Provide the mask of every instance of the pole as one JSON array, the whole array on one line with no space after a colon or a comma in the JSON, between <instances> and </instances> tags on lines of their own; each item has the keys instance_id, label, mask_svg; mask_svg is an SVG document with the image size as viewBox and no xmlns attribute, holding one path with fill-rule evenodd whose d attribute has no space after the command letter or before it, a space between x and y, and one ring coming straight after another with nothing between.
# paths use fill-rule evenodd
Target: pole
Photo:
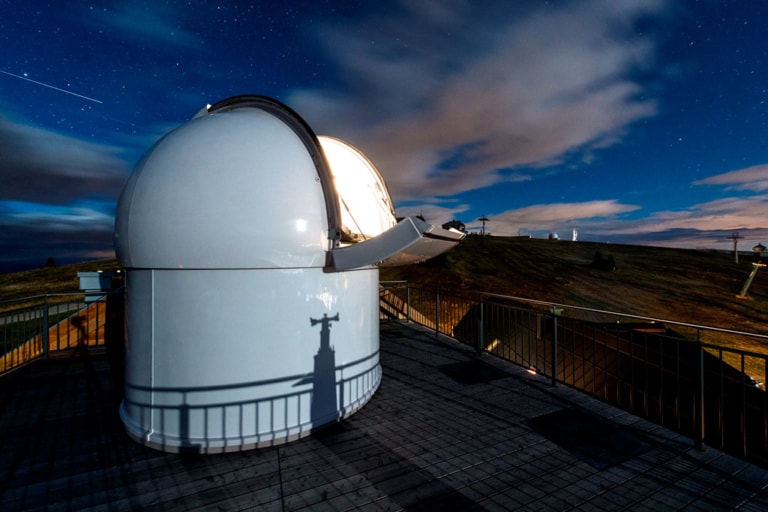
<instances>
[{"instance_id":1,"label":"pole","mask_svg":"<svg viewBox=\"0 0 768 512\"><path fill-rule=\"evenodd\" d=\"M558 344L558 318L562 312L562 309L554 306L551 309L553 321L553 333L551 351L552 349L552 373L551 382L552 386L555 386L557 382L557 374L558 360L557 356Z\"/></svg>"},{"instance_id":2,"label":"pole","mask_svg":"<svg viewBox=\"0 0 768 512\"><path fill-rule=\"evenodd\" d=\"M49 334L48 330L49 318L49 305L46 297L43 308L43 312L42 341L43 358L47 360L49 353Z\"/></svg>"},{"instance_id":3,"label":"pole","mask_svg":"<svg viewBox=\"0 0 768 512\"><path fill-rule=\"evenodd\" d=\"M756 263L752 263L753 268L739 295L736 296L739 298L747 298L747 292L753 281L760 267L765 266L765 264Z\"/></svg>"},{"instance_id":4,"label":"pole","mask_svg":"<svg viewBox=\"0 0 768 512\"><path fill-rule=\"evenodd\" d=\"M411 290L410 285L407 285L406 290L406 302L407 300L406 309L406 322L410 324L411 318Z\"/></svg>"},{"instance_id":5,"label":"pole","mask_svg":"<svg viewBox=\"0 0 768 512\"><path fill-rule=\"evenodd\" d=\"M478 340L475 347L477 355L478 354L482 353L484 343L484 303L481 298L479 306L479 317Z\"/></svg>"},{"instance_id":6,"label":"pole","mask_svg":"<svg viewBox=\"0 0 768 512\"><path fill-rule=\"evenodd\" d=\"M739 263L737 246L738 242L739 239L743 238L737 230L736 232L732 232L731 236L729 238L733 239L734 253L735 263L737 264Z\"/></svg>"},{"instance_id":7,"label":"pole","mask_svg":"<svg viewBox=\"0 0 768 512\"><path fill-rule=\"evenodd\" d=\"M698 384L698 391L696 397L696 408L694 446L698 449L702 448L705 432L704 401L705 384L704 377L704 349L700 341L697 341L699 353Z\"/></svg>"}]
</instances>

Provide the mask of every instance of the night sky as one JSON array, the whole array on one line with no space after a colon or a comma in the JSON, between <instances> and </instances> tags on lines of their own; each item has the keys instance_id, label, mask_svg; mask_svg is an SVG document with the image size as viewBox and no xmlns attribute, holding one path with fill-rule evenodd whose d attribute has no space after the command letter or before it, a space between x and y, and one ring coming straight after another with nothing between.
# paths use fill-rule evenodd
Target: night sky
<instances>
[{"instance_id":1,"label":"night sky","mask_svg":"<svg viewBox=\"0 0 768 512\"><path fill-rule=\"evenodd\" d=\"M296 110L317 133L343 138L365 152L383 174L401 216L421 214L437 225L456 217L477 231L484 215L491 234L571 237L575 228L579 240L692 248L732 248L731 233L739 231L744 251L768 239L768 2L608 0L486 2L478 1L148 2L0 1L0 272L40 266L52 256L59 264L113 256L114 203L134 165L159 137L190 119L206 105L240 94L270 95Z\"/></svg>"}]
</instances>

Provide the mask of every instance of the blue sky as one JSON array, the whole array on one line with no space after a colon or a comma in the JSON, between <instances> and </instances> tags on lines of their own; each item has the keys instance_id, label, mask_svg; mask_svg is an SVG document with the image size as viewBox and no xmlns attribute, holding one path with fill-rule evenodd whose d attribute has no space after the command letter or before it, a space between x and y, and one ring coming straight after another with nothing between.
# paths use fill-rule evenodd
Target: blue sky
<instances>
[{"instance_id":1,"label":"blue sky","mask_svg":"<svg viewBox=\"0 0 768 512\"><path fill-rule=\"evenodd\" d=\"M623 0L485 2L481 1L301 2L67 2L66 10L47 2L0 0L0 249L0 271L43 264L49 256L61 263L113 256L112 232L116 199L134 164L159 137L186 121L207 104L240 94L262 94L281 100L304 117L316 133L343 138L365 152L384 176L400 215L422 214L435 224L457 218L477 230L484 215L491 234L545 236L553 232L568 240L576 228L580 240L693 248L732 248L731 233L739 230L743 250L768 239L768 53L764 32L768 2Z\"/></svg>"}]
</instances>

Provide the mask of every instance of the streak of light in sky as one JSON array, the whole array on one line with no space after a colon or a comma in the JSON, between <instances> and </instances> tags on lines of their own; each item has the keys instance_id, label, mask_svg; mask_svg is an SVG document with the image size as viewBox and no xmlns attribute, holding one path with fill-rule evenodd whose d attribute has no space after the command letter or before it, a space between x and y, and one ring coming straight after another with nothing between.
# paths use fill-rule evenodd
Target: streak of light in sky
<instances>
[{"instance_id":1,"label":"streak of light in sky","mask_svg":"<svg viewBox=\"0 0 768 512\"><path fill-rule=\"evenodd\" d=\"M0 73L16 78L23 80L55 90L61 92L81 98L90 101L101 104L103 102L97 99L93 98L83 95L64 89L42 82L31 79L25 76L14 74L0 69Z\"/></svg>"}]
</instances>

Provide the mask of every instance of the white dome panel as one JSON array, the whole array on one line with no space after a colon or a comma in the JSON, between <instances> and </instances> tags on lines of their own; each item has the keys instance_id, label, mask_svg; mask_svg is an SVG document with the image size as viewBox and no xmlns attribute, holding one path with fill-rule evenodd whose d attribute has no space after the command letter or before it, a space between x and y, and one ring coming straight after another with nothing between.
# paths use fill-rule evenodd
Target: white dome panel
<instances>
[{"instance_id":1,"label":"white dome panel","mask_svg":"<svg viewBox=\"0 0 768 512\"><path fill-rule=\"evenodd\" d=\"M371 239L391 228L397 223L391 197L384 181L372 162L353 146L339 139L320 135L318 138L329 166L339 198L341 214L342 232L347 241L356 242Z\"/></svg>"},{"instance_id":2,"label":"white dome panel","mask_svg":"<svg viewBox=\"0 0 768 512\"><path fill-rule=\"evenodd\" d=\"M119 260L128 268L286 268L323 266L329 244L325 197L313 156L294 128L266 111L254 108L242 108L196 118L167 135L152 148L134 172L119 202L116 229L116 245Z\"/></svg>"}]
</instances>

